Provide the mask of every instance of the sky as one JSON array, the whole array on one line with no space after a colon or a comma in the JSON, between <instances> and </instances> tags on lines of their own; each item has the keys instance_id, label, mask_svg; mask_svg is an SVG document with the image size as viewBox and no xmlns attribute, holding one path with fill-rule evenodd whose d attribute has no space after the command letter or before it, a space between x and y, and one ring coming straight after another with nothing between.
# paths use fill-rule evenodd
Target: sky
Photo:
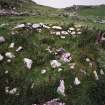
<instances>
[{"instance_id":1,"label":"sky","mask_svg":"<svg viewBox=\"0 0 105 105\"><path fill-rule=\"evenodd\" d=\"M105 0L31 0L34 1L38 4L42 5L49 6L56 8L62 8L69 7L73 5L94 5L105 4Z\"/></svg>"}]
</instances>

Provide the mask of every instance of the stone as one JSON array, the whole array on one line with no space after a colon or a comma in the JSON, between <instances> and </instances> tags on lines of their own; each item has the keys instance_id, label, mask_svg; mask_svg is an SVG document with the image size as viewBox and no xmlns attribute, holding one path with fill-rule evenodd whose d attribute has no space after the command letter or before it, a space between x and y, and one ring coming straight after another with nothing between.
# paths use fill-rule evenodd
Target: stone
<instances>
[{"instance_id":1,"label":"stone","mask_svg":"<svg viewBox=\"0 0 105 105\"><path fill-rule=\"evenodd\" d=\"M61 34L66 35L68 35L68 32L66 31L61 31Z\"/></svg>"},{"instance_id":2,"label":"stone","mask_svg":"<svg viewBox=\"0 0 105 105\"><path fill-rule=\"evenodd\" d=\"M74 31L76 29L74 27L70 27L69 29L70 31Z\"/></svg>"},{"instance_id":3,"label":"stone","mask_svg":"<svg viewBox=\"0 0 105 105\"><path fill-rule=\"evenodd\" d=\"M102 75L104 75L105 74L103 70L101 68L100 73Z\"/></svg>"},{"instance_id":4,"label":"stone","mask_svg":"<svg viewBox=\"0 0 105 105\"><path fill-rule=\"evenodd\" d=\"M44 68L42 71L41 69L41 74L45 74L46 72L46 70Z\"/></svg>"},{"instance_id":5,"label":"stone","mask_svg":"<svg viewBox=\"0 0 105 105\"><path fill-rule=\"evenodd\" d=\"M31 23L27 23L28 27L29 26L33 25Z\"/></svg>"},{"instance_id":6,"label":"stone","mask_svg":"<svg viewBox=\"0 0 105 105\"><path fill-rule=\"evenodd\" d=\"M0 36L0 43L4 43L5 42L5 38L2 36Z\"/></svg>"},{"instance_id":7,"label":"stone","mask_svg":"<svg viewBox=\"0 0 105 105\"><path fill-rule=\"evenodd\" d=\"M62 35L61 34L60 30L59 32L58 30L55 34L58 36Z\"/></svg>"},{"instance_id":8,"label":"stone","mask_svg":"<svg viewBox=\"0 0 105 105\"><path fill-rule=\"evenodd\" d=\"M74 69L76 64L77 63L70 63L69 66L70 64L70 69Z\"/></svg>"},{"instance_id":9,"label":"stone","mask_svg":"<svg viewBox=\"0 0 105 105\"><path fill-rule=\"evenodd\" d=\"M60 84L57 89L58 94L63 95L61 96L65 96L65 89L64 80L60 80Z\"/></svg>"},{"instance_id":10,"label":"stone","mask_svg":"<svg viewBox=\"0 0 105 105\"><path fill-rule=\"evenodd\" d=\"M86 58L86 62L90 62L90 59L88 58Z\"/></svg>"},{"instance_id":11,"label":"stone","mask_svg":"<svg viewBox=\"0 0 105 105\"><path fill-rule=\"evenodd\" d=\"M57 48L57 53L58 55L62 55L66 52L65 49L61 48L59 48L58 50Z\"/></svg>"},{"instance_id":12,"label":"stone","mask_svg":"<svg viewBox=\"0 0 105 105\"><path fill-rule=\"evenodd\" d=\"M76 28L76 31L80 32L81 30L81 28Z\"/></svg>"},{"instance_id":13,"label":"stone","mask_svg":"<svg viewBox=\"0 0 105 105\"><path fill-rule=\"evenodd\" d=\"M68 33L71 33L73 31L69 30L68 29Z\"/></svg>"},{"instance_id":14,"label":"stone","mask_svg":"<svg viewBox=\"0 0 105 105\"><path fill-rule=\"evenodd\" d=\"M8 74L8 70L7 71L6 69L5 74Z\"/></svg>"},{"instance_id":15,"label":"stone","mask_svg":"<svg viewBox=\"0 0 105 105\"><path fill-rule=\"evenodd\" d=\"M76 33L77 32L73 31L72 30L71 35L76 35Z\"/></svg>"},{"instance_id":16,"label":"stone","mask_svg":"<svg viewBox=\"0 0 105 105\"><path fill-rule=\"evenodd\" d=\"M67 37L63 36L60 36L61 39L65 39Z\"/></svg>"},{"instance_id":17,"label":"stone","mask_svg":"<svg viewBox=\"0 0 105 105\"><path fill-rule=\"evenodd\" d=\"M73 25L77 28L81 28L83 26L79 24L77 24Z\"/></svg>"},{"instance_id":18,"label":"stone","mask_svg":"<svg viewBox=\"0 0 105 105\"><path fill-rule=\"evenodd\" d=\"M71 55L69 52L64 53L61 57L61 60L65 62L70 62L72 60Z\"/></svg>"},{"instance_id":19,"label":"stone","mask_svg":"<svg viewBox=\"0 0 105 105\"><path fill-rule=\"evenodd\" d=\"M24 59L24 63L28 69L31 69L32 67L33 61L31 59L25 58Z\"/></svg>"},{"instance_id":20,"label":"stone","mask_svg":"<svg viewBox=\"0 0 105 105\"><path fill-rule=\"evenodd\" d=\"M75 77L74 85L75 84L76 85L80 85L81 82L80 81L78 78L79 77Z\"/></svg>"},{"instance_id":21,"label":"stone","mask_svg":"<svg viewBox=\"0 0 105 105\"><path fill-rule=\"evenodd\" d=\"M53 60L51 61L50 62L52 68L57 68L61 66L61 63L56 60Z\"/></svg>"},{"instance_id":22,"label":"stone","mask_svg":"<svg viewBox=\"0 0 105 105\"><path fill-rule=\"evenodd\" d=\"M58 72L61 72L63 69L62 68L58 68Z\"/></svg>"},{"instance_id":23,"label":"stone","mask_svg":"<svg viewBox=\"0 0 105 105\"><path fill-rule=\"evenodd\" d=\"M53 29L62 30L62 27L58 26L54 26L52 27Z\"/></svg>"},{"instance_id":24,"label":"stone","mask_svg":"<svg viewBox=\"0 0 105 105\"><path fill-rule=\"evenodd\" d=\"M6 52L5 55L6 57L11 59L16 57L15 56L12 52Z\"/></svg>"},{"instance_id":25,"label":"stone","mask_svg":"<svg viewBox=\"0 0 105 105\"><path fill-rule=\"evenodd\" d=\"M50 27L44 24L42 24L43 28L50 29Z\"/></svg>"},{"instance_id":26,"label":"stone","mask_svg":"<svg viewBox=\"0 0 105 105\"><path fill-rule=\"evenodd\" d=\"M8 93L9 91L9 87L5 87L5 93Z\"/></svg>"},{"instance_id":27,"label":"stone","mask_svg":"<svg viewBox=\"0 0 105 105\"><path fill-rule=\"evenodd\" d=\"M17 33L13 31L12 30L11 34L14 35Z\"/></svg>"},{"instance_id":28,"label":"stone","mask_svg":"<svg viewBox=\"0 0 105 105\"><path fill-rule=\"evenodd\" d=\"M14 48L15 44L16 43L11 43L9 47L10 48Z\"/></svg>"},{"instance_id":29,"label":"stone","mask_svg":"<svg viewBox=\"0 0 105 105\"><path fill-rule=\"evenodd\" d=\"M55 98L57 99L53 99L41 105L67 105L65 103L61 102L59 98ZM37 104L32 104L35 105Z\"/></svg>"},{"instance_id":30,"label":"stone","mask_svg":"<svg viewBox=\"0 0 105 105\"><path fill-rule=\"evenodd\" d=\"M16 52L18 52L22 50L23 48L24 47L20 46L16 49Z\"/></svg>"},{"instance_id":31,"label":"stone","mask_svg":"<svg viewBox=\"0 0 105 105\"><path fill-rule=\"evenodd\" d=\"M42 31L42 29L38 28L37 30L40 34Z\"/></svg>"},{"instance_id":32,"label":"stone","mask_svg":"<svg viewBox=\"0 0 105 105\"><path fill-rule=\"evenodd\" d=\"M76 33L79 35L81 35L83 33L79 31L79 32Z\"/></svg>"},{"instance_id":33,"label":"stone","mask_svg":"<svg viewBox=\"0 0 105 105\"><path fill-rule=\"evenodd\" d=\"M31 88L32 90L34 87L35 83L32 83Z\"/></svg>"},{"instance_id":34,"label":"stone","mask_svg":"<svg viewBox=\"0 0 105 105\"><path fill-rule=\"evenodd\" d=\"M96 71L93 71L93 73L95 77L96 80L100 80L99 79L98 75Z\"/></svg>"},{"instance_id":35,"label":"stone","mask_svg":"<svg viewBox=\"0 0 105 105\"><path fill-rule=\"evenodd\" d=\"M23 28L25 27L25 24L20 24L15 27L14 28L14 29Z\"/></svg>"},{"instance_id":36,"label":"stone","mask_svg":"<svg viewBox=\"0 0 105 105\"><path fill-rule=\"evenodd\" d=\"M41 28L41 25L39 24L34 24L33 23L32 28L37 29L37 28Z\"/></svg>"},{"instance_id":37,"label":"stone","mask_svg":"<svg viewBox=\"0 0 105 105\"><path fill-rule=\"evenodd\" d=\"M7 63L11 63L11 59L7 59Z\"/></svg>"},{"instance_id":38,"label":"stone","mask_svg":"<svg viewBox=\"0 0 105 105\"><path fill-rule=\"evenodd\" d=\"M93 65L93 63L91 62L89 62L89 66L92 67Z\"/></svg>"},{"instance_id":39,"label":"stone","mask_svg":"<svg viewBox=\"0 0 105 105\"><path fill-rule=\"evenodd\" d=\"M13 89L9 91L9 94L15 94L17 92L17 88L13 88Z\"/></svg>"},{"instance_id":40,"label":"stone","mask_svg":"<svg viewBox=\"0 0 105 105\"><path fill-rule=\"evenodd\" d=\"M4 58L5 57L0 54L0 60L1 62Z\"/></svg>"}]
</instances>

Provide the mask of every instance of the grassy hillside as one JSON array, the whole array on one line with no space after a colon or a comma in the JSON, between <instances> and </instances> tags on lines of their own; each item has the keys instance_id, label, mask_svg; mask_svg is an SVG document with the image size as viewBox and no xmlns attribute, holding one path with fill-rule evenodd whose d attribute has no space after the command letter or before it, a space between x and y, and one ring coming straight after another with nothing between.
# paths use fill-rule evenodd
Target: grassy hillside
<instances>
[{"instance_id":1,"label":"grassy hillside","mask_svg":"<svg viewBox=\"0 0 105 105\"><path fill-rule=\"evenodd\" d=\"M73 5L75 6L65 8L64 11L69 12L77 12L78 15L83 16L103 16L101 17L105 16L105 11L104 13L105 7L105 5L89 6L79 5Z\"/></svg>"},{"instance_id":2,"label":"grassy hillside","mask_svg":"<svg viewBox=\"0 0 105 105\"><path fill-rule=\"evenodd\" d=\"M7 0L3 1L5 0L0 0L0 8L3 9L9 10L12 9L19 12L24 12L36 14L42 15L46 15L46 16L51 14L55 14L58 10L50 7L44 6L39 5L34 2L30 0Z\"/></svg>"},{"instance_id":3,"label":"grassy hillside","mask_svg":"<svg viewBox=\"0 0 105 105\"><path fill-rule=\"evenodd\" d=\"M0 62L0 97L1 101L0 102L1 105L31 105L34 103L42 103L47 101L51 99L60 97L62 101L66 103L66 105L82 105L80 104L89 105L104 105L105 100L104 99L105 95L103 94L105 87L105 83L104 74L103 76L99 73L101 68L105 71L104 63L105 61L105 51L104 44L98 44L98 45L95 43L96 39L97 30L94 29L90 30L91 29L84 30L83 34L77 37L74 37L68 36L64 39L62 39L58 36L49 34L49 30L43 29L40 33L34 30L29 30L25 29L17 30L16 31L15 35L11 35L12 29L19 21L13 20L15 24L10 24L8 20L9 25L0 27L0 31L3 36L5 37L6 41L6 42L0 45L0 54L5 55L6 52L12 52L16 57L12 59L13 60L9 63L7 62L8 58L7 60L6 56L2 62ZM69 63L64 63L62 61L62 71L58 72L58 68L54 69L51 67L50 62L51 60L56 59L54 54L52 53L48 53L45 49L49 46L50 46L55 49L64 48L64 49L72 54L73 59L70 63L76 63L76 65L75 69L71 69ZM66 95L67 96L63 97L57 94L57 88L59 84L59 79L64 79L65 83L66 90L65 91ZM28 70L25 66L23 60L26 56L27 57L33 60L32 70ZM16 87L17 89L17 94L9 94L5 93L5 87L9 87L10 90ZM95 61L95 68L90 66L89 66L88 62L85 61L86 57L90 58L94 63ZM81 83L78 87L74 85L74 80L77 75L81 81ZM92 72L95 69L98 73L100 80L96 81ZM19 52L14 51L21 45L23 48L23 50ZM15 47L13 48L9 48L9 46L11 42L15 42ZM44 74L41 74L41 70L42 70L45 69L48 71ZM64 28L66 29L68 26L65 25ZM73 24L69 24L70 27ZM83 70L84 72L80 71ZM99 95L96 94L101 94Z\"/></svg>"},{"instance_id":4,"label":"grassy hillside","mask_svg":"<svg viewBox=\"0 0 105 105\"><path fill-rule=\"evenodd\" d=\"M77 11L79 15L75 16L57 16L60 14L64 14L68 12L70 8L66 10L61 9L61 10L43 6L38 5L29 0L0 0L0 6L1 2L7 5L2 4L1 8L9 9L15 7L17 12L23 12L36 13L40 15L34 16L0 16L0 36L3 36L5 38L5 42L0 44L0 53L4 58L0 62L0 105L31 105L36 104L38 105L55 98L59 98L67 105L105 105L105 94L103 94L105 91L105 42L103 43L100 42L96 43L97 37L99 31L104 32L105 30L105 24L101 24L95 23L92 20L96 19L97 16L103 17L105 15L103 11L104 11L105 6L88 7L82 6L78 9L72 8L70 12ZM62 30L68 32L68 29L71 28L75 31L78 29L80 32L82 28L82 33L79 35L64 35L63 37L51 34L52 30L55 31L60 31L58 30L53 30L52 27L56 25L62 27ZM63 48L67 52L71 53L72 60L69 62L64 62L58 57L61 57L61 54L56 54L59 48ZM63 79L65 82L65 92L66 96L64 97L57 93L57 89L59 85L59 81ZM36 23L44 23L51 28L43 28L33 29L31 25ZM28 58L33 61L32 68L29 70L24 63L23 58ZM51 65L50 61L55 59L61 63L61 67L53 69ZM15 58L9 58L5 55L7 51L15 55ZM19 24L24 24L27 26L23 28L12 29ZM78 85L74 85L75 77L78 77L81 83ZM99 78L97 81L93 71L97 72ZM14 94L9 93L12 89L17 89ZM15 50L20 47L18 46L22 46L22 50L18 52ZM76 30L75 24L83 26L79 30L78 25ZM14 43L14 47L11 48L9 47L11 43ZM46 70L46 72L42 74L42 70ZM51 53L47 49L50 47ZM70 66L74 64L74 69ZM87 18L93 16L93 19ZM5 90L9 88L9 92ZM103 74L101 70L103 70ZM88 62L87 60L88 57Z\"/></svg>"},{"instance_id":5,"label":"grassy hillside","mask_svg":"<svg viewBox=\"0 0 105 105\"><path fill-rule=\"evenodd\" d=\"M80 7L78 13L80 14L78 15L85 16L101 16L101 17L105 16L105 11L104 13L105 7L104 5L99 5L101 6L93 6L87 7L83 6L85 7Z\"/></svg>"}]
</instances>

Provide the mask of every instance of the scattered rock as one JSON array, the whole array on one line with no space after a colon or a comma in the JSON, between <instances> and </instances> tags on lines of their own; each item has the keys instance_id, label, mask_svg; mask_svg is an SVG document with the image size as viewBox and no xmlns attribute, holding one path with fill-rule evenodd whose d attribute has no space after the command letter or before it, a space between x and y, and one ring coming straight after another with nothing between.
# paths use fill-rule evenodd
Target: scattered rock
<instances>
[{"instance_id":1,"label":"scattered rock","mask_svg":"<svg viewBox=\"0 0 105 105\"><path fill-rule=\"evenodd\" d=\"M77 31L77 35L81 35L82 33L80 30L78 33Z\"/></svg>"},{"instance_id":2,"label":"scattered rock","mask_svg":"<svg viewBox=\"0 0 105 105\"><path fill-rule=\"evenodd\" d=\"M61 34L63 35L67 35L70 34L66 31L61 31Z\"/></svg>"},{"instance_id":3,"label":"scattered rock","mask_svg":"<svg viewBox=\"0 0 105 105\"><path fill-rule=\"evenodd\" d=\"M5 87L5 93L8 93L9 91L9 87Z\"/></svg>"},{"instance_id":4,"label":"scattered rock","mask_svg":"<svg viewBox=\"0 0 105 105\"><path fill-rule=\"evenodd\" d=\"M93 65L93 63L91 62L89 62L89 66L92 67Z\"/></svg>"},{"instance_id":5,"label":"scattered rock","mask_svg":"<svg viewBox=\"0 0 105 105\"><path fill-rule=\"evenodd\" d=\"M46 72L46 70L44 68L42 71L41 69L41 74L45 74Z\"/></svg>"},{"instance_id":6,"label":"scattered rock","mask_svg":"<svg viewBox=\"0 0 105 105\"><path fill-rule=\"evenodd\" d=\"M105 74L103 70L101 68L100 73L102 75L104 75Z\"/></svg>"},{"instance_id":7,"label":"scattered rock","mask_svg":"<svg viewBox=\"0 0 105 105\"><path fill-rule=\"evenodd\" d=\"M62 27L58 26L54 26L51 28L58 30L62 30Z\"/></svg>"},{"instance_id":8,"label":"scattered rock","mask_svg":"<svg viewBox=\"0 0 105 105\"><path fill-rule=\"evenodd\" d=\"M66 104L62 102L61 103L59 99L53 99L49 101L42 105L64 105ZM35 105L37 104L32 104Z\"/></svg>"},{"instance_id":9,"label":"scattered rock","mask_svg":"<svg viewBox=\"0 0 105 105\"><path fill-rule=\"evenodd\" d=\"M43 28L50 29L50 27L42 23L41 26L42 24Z\"/></svg>"},{"instance_id":10,"label":"scattered rock","mask_svg":"<svg viewBox=\"0 0 105 105\"><path fill-rule=\"evenodd\" d=\"M75 85L79 85L81 83L79 79L77 78L79 77L75 77L74 85L75 83Z\"/></svg>"},{"instance_id":11,"label":"scattered rock","mask_svg":"<svg viewBox=\"0 0 105 105\"><path fill-rule=\"evenodd\" d=\"M25 24L20 24L15 27L14 28L14 29L23 28L25 27Z\"/></svg>"},{"instance_id":12,"label":"scattered rock","mask_svg":"<svg viewBox=\"0 0 105 105\"><path fill-rule=\"evenodd\" d=\"M73 31L72 30L71 35L76 35L76 33L77 32Z\"/></svg>"},{"instance_id":13,"label":"scattered rock","mask_svg":"<svg viewBox=\"0 0 105 105\"><path fill-rule=\"evenodd\" d=\"M58 68L58 72L61 72L63 69L62 68Z\"/></svg>"},{"instance_id":14,"label":"scattered rock","mask_svg":"<svg viewBox=\"0 0 105 105\"><path fill-rule=\"evenodd\" d=\"M63 53L61 57L61 60L65 62L70 62L72 60L71 55L69 52L65 52L67 53Z\"/></svg>"},{"instance_id":15,"label":"scattered rock","mask_svg":"<svg viewBox=\"0 0 105 105\"><path fill-rule=\"evenodd\" d=\"M57 68L61 66L61 63L56 60L53 60L51 61L50 62L52 68Z\"/></svg>"},{"instance_id":16,"label":"scattered rock","mask_svg":"<svg viewBox=\"0 0 105 105\"><path fill-rule=\"evenodd\" d=\"M64 80L60 80L60 84L58 88L57 89L58 94L61 94L59 95L65 96L65 91Z\"/></svg>"},{"instance_id":17,"label":"scattered rock","mask_svg":"<svg viewBox=\"0 0 105 105\"><path fill-rule=\"evenodd\" d=\"M23 48L24 47L20 46L16 49L16 52L18 52L22 50Z\"/></svg>"},{"instance_id":18,"label":"scattered rock","mask_svg":"<svg viewBox=\"0 0 105 105\"><path fill-rule=\"evenodd\" d=\"M63 36L60 36L61 39L65 39L67 37Z\"/></svg>"},{"instance_id":19,"label":"scattered rock","mask_svg":"<svg viewBox=\"0 0 105 105\"><path fill-rule=\"evenodd\" d=\"M33 83L32 82L31 89L33 89L35 84Z\"/></svg>"},{"instance_id":20,"label":"scattered rock","mask_svg":"<svg viewBox=\"0 0 105 105\"><path fill-rule=\"evenodd\" d=\"M93 73L95 77L96 80L100 80L99 79L98 75L96 71L93 71Z\"/></svg>"},{"instance_id":21,"label":"scattered rock","mask_svg":"<svg viewBox=\"0 0 105 105\"><path fill-rule=\"evenodd\" d=\"M9 91L9 94L15 94L17 92L17 88L13 88L13 89Z\"/></svg>"},{"instance_id":22,"label":"scattered rock","mask_svg":"<svg viewBox=\"0 0 105 105\"><path fill-rule=\"evenodd\" d=\"M14 89L9 90L9 87L5 87L5 92L12 95L16 94L17 90L17 88L12 88Z\"/></svg>"},{"instance_id":23,"label":"scattered rock","mask_svg":"<svg viewBox=\"0 0 105 105\"><path fill-rule=\"evenodd\" d=\"M5 55L6 57L11 59L15 57L15 55L11 52L6 52Z\"/></svg>"},{"instance_id":24,"label":"scattered rock","mask_svg":"<svg viewBox=\"0 0 105 105\"><path fill-rule=\"evenodd\" d=\"M25 58L24 59L24 63L28 69L31 69L33 62L31 59Z\"/></svg>"},{"instance_id":25,"label":"scattered rock","mask_svg":"<svg viewBox=\"0 0 105 105\"><path fill-rule=\"evenodd\" d=\"M2 36L0 36L0 43L4 43L5 42L5 38Z\"/></svg>"},{"instance_id":26,"label":"scattered rock","mask_svg":"<svg viewBox=\"0 0 105 105\"><path fill-rule=\"evenodd\" d=\"M86 58L86 62L90 62L90 59L88 58Z\"/></svg>"},{"instance_id":27,"label":"scattered rock","mask_svg":"<svg viewBox=\"0 0 105 105\"><path fill-rule=\"evenodd\" d=\"M58 31L54 33L58 36L62 35L61 34L61 33L62 32Z\"/></svg>"},{"instance_id":28,"label":"scattered rock","mask_svg":"<svg viewBox=\"0 0 105 105\"><path fill-rule=\"evenodd\" d=\"M76 64L77 63L70 63L69 66L70 64L70 69L74 69Z\"/></svg>"},{"instance_id":29,"label":"scattered rock","mask_svg":"<svg viewBox=\"0 0 105 105\"><path fill-rule=\"evenodd\" d=\"M11 63L11 59L7 59L7 63Z\"/></svg>"},{"instance_id":30,"label":"scattered rock","mask_svg":"<svg viewBox=\"0 0 105 105\"><path fill-rule=\"evenodd\" d=\"M15 44L16 43L11 43L9 47L10 48L14 48Z\"/></svg>"},{"instance_id":31,"label":"scattered rock","mask_svg":"<svg viewBox=\"0 0 105 105\"><path fill-rule=\"evenodd\" d=\"M8 70L7 71L6 69L5 74L8 74Z\"/></svg>"},{"instance_id":32,"label":"scattered rock","mask_svg":"<svg viewBox=\"0 0 105 105\"><path fill-rule=\"evenodd\" d=\"M0 60L1 62L4 58L5 57L0 54Z\"/></svg>"},{"instance_id":33,"label":"scattered rock","mask_svg":"<svg viewBox=\"0 0 105 105\"><path fill-rule=\"evenodd\" d=\"M33 24L32 27L34 29L40 28L43 27L39 24Z\"/></svg>"},{"instance_id":34,"label":"scattered rock","mask_svg":"<svg viewBox=\"0 0 105 105\"><path fill-rule=\"evenodd\" d=\"M70 27L69 29L70 31L74 31L76 29L74 27Z\"/></svg>"}]
</instances>

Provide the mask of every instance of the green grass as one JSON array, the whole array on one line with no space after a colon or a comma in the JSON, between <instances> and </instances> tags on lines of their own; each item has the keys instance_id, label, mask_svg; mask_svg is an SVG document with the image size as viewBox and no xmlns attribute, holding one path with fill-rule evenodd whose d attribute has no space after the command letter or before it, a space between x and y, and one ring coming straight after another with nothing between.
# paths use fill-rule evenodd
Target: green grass
<instances>
[{"instance_id":1,"label":"green grass","mask_svg":"<svg viewBox=\"0 0 105 105\"><path fill-rule=\"evenodd\" d=\"M88 67L87 63L85 63L85 57L88 57L97 62L99 58L103 63L105 60L103 57L101 59L99 53L103 53L96 50L99 49L103 49L104 53L104 49L100 46L97 46L95 43L96 34L97 30L90 30L90 29L85 32L80 36L76 38L68 37L64 39L60 39L59 37L51 36L48 31L43 30L40 34L34 31L21 31L16 35L12 36L10 32L11 32L12 27L18 23L27 22L38 22L42 22L56 24L54 23L59 24L61 21L54 18L50 18L47 20L42 20L44 19L42 18L47 19L43 17L39 19L38 17L4 17L8 19L6 20L2 18L1 17L2 21L0 22L5 23L3 22L9 23L9 26L5 26L1 28L0 29L1 35L4 35L6 39L6 43L2 44L0 47L0 53L4 54L6 51L10 51L14 53L16 57L12 62L11 64L6 63L6 59L2 62L0 67L1 73L0 75L2 79L7 80L10 82L8 83L3 83L1 80L0 83L3 89L6 86L14 87L18 87L19 88L18 92L22 92L21 95L17 96L13 98L11 95L6 100L2 97L6 97L9 96L2 92L1 97L2 98L3 98L1 102L2 105L9 105L9 103L14 104L14 105L18 103L24 105L27 103L27 105L34 103L40 103L52 99L50 98L59 97L57 93L56 92L57 87L59 84L59 80L63 77L65 81L66 91L67 96L63 99L67 104L71 103L71 105L76 105L74 104L81 105L81 104L88 105L92 105L90 99L86 100L86 99L90 97L87 95L87 91L91 91L89 89L92 85L90 84L94 84L94 79L92 73L92 68ZM71 53L73 57L73 62L77 63L75 70L70 70L69 66L67 64L63 64L62 66L63 70L59 74L57 70L58 69L53 70L50 65L50 60L54 59L54 55L50 54L46 51L44 50L46 49L48 45L58 48L62 47ZM32 68L30 71L26 69L23 62L23 58L25 58L26 57L30 58L34 61ZM83 83L78 87L74 87L73 83L75 76L79 77ZM22 45L23 47L24 48L22 52L18 53L15 52L16 47L20 46L18 45ZM8 49L8 47L11 42L15 42L16 46L14 49ZM81 68L87 71L88 72L88 76L86 77L82 74L81 74L80 70ZM43 75L42 76L41 72L42 69L46 69L47 73ZM4 72L5 70L9 70L9 74L5 76ZM30 88L34 81L35 85L33 89ZM102 67L101 63L100 62L98 66ZM72 85L74 89L71 89L70 85ZM48 80L50 76L51 80ZM64 19L65 21L62 22L64 22L68 22ZM68 24L67 23L64 25L66 26ZM97 67L96 70L98 70Z\"/></svg>"},{"instance_id":2,"label":"green grass","mask_svg":"<svg viewBox=\"0 0 105 105\"><path fill-rule=\"evenodd\" d=\"M79 13L79 15L84 16L97 16L104 17L105 15L105 11L104 13L105 7L105 6L96 6L92 8L84 8L86 7L80 8Z\"/></svg>"},{"instance_id":3,"label":"green grass","mask_svg":"<svg viewBox=\"0 0 105 105\"><path fill-rule=\"evenodd\" d=\"M5 57L4 62L0 62L0 105L31 105L34 103L42 103L54 98L60 97L62 101L63 101L68 105L104 105L104 98L105 96L103 95L105 88L104 80L105 81L104 77L99 74L99 70L102 68L105 72L105 66L104 68L105 62L105 52L105 43L97 45L96 42L96 37L98 30L105 30L105 25L103 24L98 24L93 22L92 19L95 19L96 19L96 16L101 16L103 15L99 11L103 10L102 7L97 7L97 9L84 9L80 11L80 15L85 16L85 20L76 19L72 17L70 17L48 16L47 14L51 12L52 13L57 13L60 11L56 10L55 12L53 8L51 8L45 7L43 12L44 16L10 16L0 17L0 24L7 23L8 25L1 27L0 28L0 35L2 35L6 38L6 42L5 43L0 45L0 53L5 54L5 52L9 51L13 52L16 56L17 57L12 60L12 63L8 64ZM87 30L84 30L83 34L75 38L71 37L66 37L65 39L61 39L58 37L49 34L49 31L45 30L44 29L41 33L35 32L37 31L21 30L18 34L14 35L11 35L11 31L13 27L17 24L26 23L38 23L42 22L43 23L63 26L65 29L69 26L71 26L74 24L80 24L84 26L84 28L88 27ZM49 45L53 47L54 48L60 48L62 47L67 51L71 53L73 58L72 62L76 62L76 66L74 70L71 70L68 64L63 63L61 67L63 70L60 72L57 71L57 69L52 69L50 65L50 60L56 59L54 55L49 53L45 50ZM58 95L56 91L59 84L59 80L63 78L65 80L66 92L66 97L62 97ZM10 86L10 88L17 87L20 94L21 95L17 96L5 94L4 89L6 86ZM32 70L27 70L25 66L22 59L26 57L30 58L32 59L34 63L33 62ZM31 9L36 11L37 10L41 12L43 9L43 7L41 6L36 5L35 7L30 7L26 8L27 6L28 5L24 5L26 6L24 10ZM93 61L95 62L95 67L91 68L85 61L86 57L88 57ZM93 70L96 70L98 73L100 78L99 82L96 82L92 73ZM74 86L74 79L77 75L81 81L81 85L79 86ZM23 46L23 50L19 53L14 52L19 45ZM11 42L15 42L15 48L13 49L9 49L8 46L9 46ZM41 74L41 69L46 69L48 73L44 74ZM80 72L81 69L85 70L87 73L86 77L83 73ZM10 72L8 74L4 74L5 70L7 70ZM94 14L93 18L89 19L87 18ZM34 82L34 87L32 90L31 87ZM97 96L99 92L100 96ZM92 12L95 11L94 13Z\"/></svg>"}]
</instances>

